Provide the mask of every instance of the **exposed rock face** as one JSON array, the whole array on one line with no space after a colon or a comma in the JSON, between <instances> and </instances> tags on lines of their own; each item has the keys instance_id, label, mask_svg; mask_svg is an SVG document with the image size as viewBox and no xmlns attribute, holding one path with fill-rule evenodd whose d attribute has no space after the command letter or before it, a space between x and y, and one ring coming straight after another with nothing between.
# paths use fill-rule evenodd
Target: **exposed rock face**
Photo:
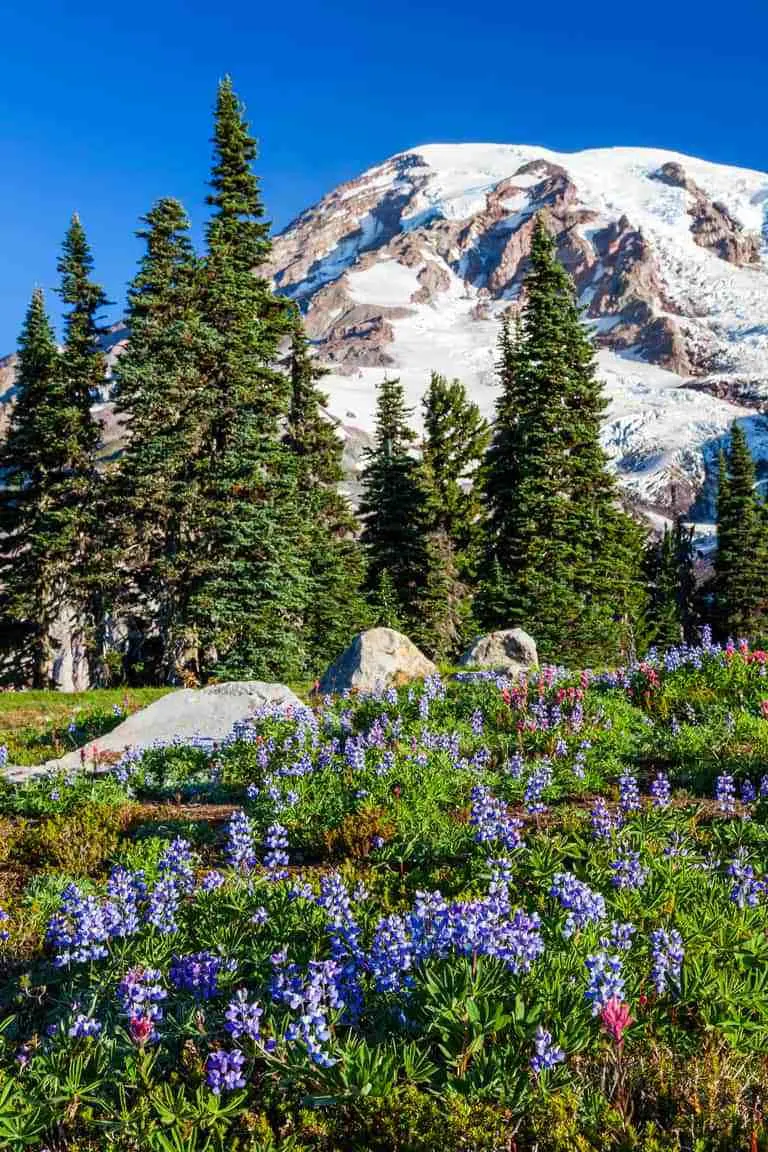
<instances>
[{"instance_id":1,"label":"exposed rock face","mask_svg":"<svg viewBox=\"0 0 768 1152\"><path fill-rule=\"evenodd\" d=\"M300 709L305 707L296 695L284 685L257 681L242 681L210 686L201 690L183 689L172 692L132 715L109 733L84 746L85 759L89 764L100 755L120 754L128 748L147 748L154 744L178 740L182 742L218 742L230 735L235 725L244 724L263 705L275 705L289 709ZM69 771L81 764L81 750L69 754L48 766ZM16 777L28 770L18 769Z\"/></svg>"},{"instance_id":2,"label":"exposed rock face","mask_svg":"<svg viewBox=\"0 0 768 1152\"><path fill-rule=\"evenodd\" d=\"M710 199L707 195L686 172L682 164L678 162L667 162L654 174L654 178L670 186L682 189L692 198L687 211L692 218L691 232L697 244L715 253L726 262L738 265L760 263L760 235L747 232L722 201Z\"/></svg>"},{"instance_id":3,"label":"exposed rock face","mask_svg":"<svg viewBox=\"0 0 768 1152\"><path fill-rule=\"evenodd\" d=\"M458 662L462 666L494 669L513 676L526 672L538 664L538 655L534 639L522 629L517 628L497 631L476 638Z\"/></svg>"},{"instance_id":4,"label":"exposed rock face","mask_svg":"<svg viewBox=\"0 0 768 1152\"><path fill-rule=\"evenodd\" d=\"M435 674L437 669L406 636L394 630L386 628L375 628L359 634L348 648L327 670L320 683L320 693L341 693L348 690L363 692L373 692L394 685Z\"/></svg>"}]
</instances>

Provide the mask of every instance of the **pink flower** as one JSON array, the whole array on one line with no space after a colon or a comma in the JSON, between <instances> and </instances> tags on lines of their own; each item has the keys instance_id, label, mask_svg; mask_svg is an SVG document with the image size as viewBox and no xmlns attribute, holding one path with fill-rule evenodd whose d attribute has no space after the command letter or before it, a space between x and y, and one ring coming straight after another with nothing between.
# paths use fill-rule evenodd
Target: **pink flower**
<instances>
[{"instance_id":1,"label":"pink flower","mask_svg":"<svg viewBox=\"0 0 768 1152\"><path fill-rule=\"evenodd\" d=\"M606 1031L620 1048L623 1043L623 1034L627 1027L634 1022L627 1004L621 1002L615 998L611 998L604 1006L601 1013L601 1022Z\"/></svg>"},{"instance_id":2,"label":"pink flower","mask_svg":"<svg viewBox=\"0 0 768 1152\"><path fill-rule=\"evenodd\" d=\"M768 719L768 698L762 701L760 706L763 718Z\"/></svg>"},{"instance_id":3,"label":"pink flower","mask_svg":"<svg viewBox=\"0 0 768 1152\"><path fill-rule=\"evenodd\" d=\"M147 1016L132 1015L129 1021L129 1031L132 1039L142 1047L152 1036L154 1031L154 1025L152 1019Z\"/></svg>"}]
</instances>

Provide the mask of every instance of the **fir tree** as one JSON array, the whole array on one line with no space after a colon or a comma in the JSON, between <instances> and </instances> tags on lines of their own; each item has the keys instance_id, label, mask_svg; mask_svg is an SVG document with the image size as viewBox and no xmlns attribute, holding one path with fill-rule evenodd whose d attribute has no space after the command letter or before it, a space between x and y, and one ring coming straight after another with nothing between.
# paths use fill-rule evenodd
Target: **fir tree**
<instances>
[{"instance_id":1,"label":"fir tree","mask_svg":"<svg viewBox=\"0 0 768 1152\"><path fill-rule=\"evenodd\" d=\"M416 604L425 573L423 498L418 463L409 450L416 436L408 424L409 412L406 408L403 388L399 380L384 379L378 390L374 447L367 451L367 463L362 476L363 490L360 513L364 525L361 539L366 551L367 565L367 587L375 603L380 600L382 588L396 597L396 605L389 605L388 612L394 611L407 623L418 618Z\"/></svg>"},{"instance_id":2,"label":"fir tree","mask_svg":"<svg viewBox=\"0 0 768 1152\"><path fill-rule=\"evenodd\" d=\"M105 385L106 361L101 345L105 330L101 322L101 314L108 301L102 288L93 278L94 261L82 223L75 213L66 234L57 266L60 277L59 294L64 304L64 346L61 359L62 382L68 397L80 415L76 435L77 451L72 463L70 484L79 509L79 535L72 555L70 581L73 608L88 653L92 680L99 681L106 677L103 655L105 618L104 585L110 575L105 552L104 526L106 519L103 481L96 469L96 454L99 441L99 429L91 414L91 409Z\"/></svg>"},{"instance_id":3,"label":"fir tree","mask_svg":"<svg viewBox=\"0 0 768 1152\"><path fill-rule=\"evenodd\" d=\"M764 506L757 493L755 467L743 429L736 422L731 429L730 449L727 458L721 453L719 465L719 485L717 509L718 544L716 557L714 586L717 620L723 636L764 636L768 630L768 530Z\"/></svg>"},{"instance_id":4,"label":"fir tree","mask_svg":"<svg viewBox=\"0 0 768 1152\"><path fill-rule=\"evenodd\" d=\"M424 400L424 436L420 478L423 495L422 516L426 538L424 551L425 569L417 608L419 617L418 637L422 647L434 657L443 660L456 653L474 629L472 621L471 584L476 574L483 511L479 492L478 467L489 444L490 432L476 405L468 400L464 387L458 379L450 382L433 372Z\"/></svg>"},{"instance_id":5,"label":"fir tree","mask_svg":"<svg viewBox=\"0 0 768 1152\"><path fill-rule=\"evenodd\" d=\"M662 538L649 544L646 553L646 570L648 586L647 608L648 640L656 645L668 647L693 638L695 619L694 607L696 588L693 546L693 528L684 524L682 517L677 517L671 530L666 524Z\"/></svg>"},{"instance_id":6,"label":"fir tree","mask_svg":"<svg viewBox=\"0 0 768 1152\"><path fill-rule=\"evenodd\" d=\"M116 410L125 417L130 436L112 487L115 515L111 520L117 527L114 568L121 576L120 612L130 614L140 640L131 654L131 662L142 661L145 675L165 681L177 680L187 643L186 624L190 596L196 571L198 499L196 457L207 420L201 404L200 358L207 346L207 333L197 308L196 281L198 263L188 236L189 222L180 202L164 198L151 209L137 234L147 247L128 295L128 323L132 334L127 350L118 360L115 372Z\"/></svg>"},{"instance_id":7,"label":"fir tree","mask_svg":"<svg viewBox=\"0 0 768 1152\"><path fill-rule=\"evenodd\" d=\"M50 632L72 607L72 564L80 543L82 494L79 481L83 449L83 413L63 382L62 363L46 311L42 290L35 290L21 332L15 384L17 396L7 437L0 449L0 469L4 477L0 493L0 586L3 590L4 637L18 657L22 683L30 682L34 688L50 687L54 654Z\"/></svg>"},{"instance_id":8,"label":"fir tree","mask_svg":"<svg viewBox=\"0 0 768 1152\"><path fill-rule=\"evenodd\" d=\"M357 524L350 504L338 489L344 477L342 465L343 444L324 409L328 399L316 385L328 372L313 361L298 311L294 316L289 359L291 394L285 437L285 442L296 459L298 491L303 511L306 534L304 549L309 569L309 591L304 624L305 641L313 668L327 662L348 644L355 632L366 625L367 610L361 591L364 569L361 547L356 538Z\"/></svg>"},{"instance_id":9,"label":"fir tree","mask_svg":"<svg viewBox=\"0 0 768 1152\"><path fill-rule=\"evenodd\" d=\"M307 564L301 554L304 526L298 505L296 459L281 439L290 404L290 380L275 367L281 341L290 329L291 315L286 303L274 295L267 277L259 271L270 253L269 224L265 219L258 181L252 170L257 148L228 77L219 86L215 116L214 161L208 202L214 211L206 227L207 249L200 278L202 315L212 334L205 363L203 405L210 415L199 457L200 513L197 551L199 568L189 613L198 637L203 674L263 676L299 674L307 665L301 635L307 596Z\"/></svg>"},{"instance_id":10,"label":"fir tree","mask_svg":"<svg viewBox=\"0 0 768 1152\"><path fill-rule=\"evenodd\" d=\"M494 433L484 472L488 513L485 569L496 578L483 584L477 605L487 626L523 626L536 636L541 656L581 662L615 658L628 652L633 617L640 607L641 532L622 510L599 438L601 416L605 405L595 373L593 346L581 322L572 281L557 259L554 241L540 215L534 232L521 328L514 334L509 324L502 328L499 370L502 387Z\"/></svg>"}]
</instances>

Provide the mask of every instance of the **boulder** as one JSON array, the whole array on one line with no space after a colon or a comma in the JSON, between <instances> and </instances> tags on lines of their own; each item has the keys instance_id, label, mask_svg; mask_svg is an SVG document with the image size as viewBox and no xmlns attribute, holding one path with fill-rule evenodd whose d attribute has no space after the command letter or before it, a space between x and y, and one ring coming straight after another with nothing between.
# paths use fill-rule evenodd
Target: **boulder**
<instances>
[{"instance_id":1,"label":"boulder","mask_svg":"<svg viewBox=\"0 0 768 1152\"><path fill-rule=\"evenodd\" d=\"M510 675L517 675L528 671L539 662L535 640L522 629L516 628L493 632L476 638L460 659L459 665L494 669Z\"/></svg>"},{"instance_id":2,"label":"boulder","mask_svg":"<svg viewBox=\"0 0 768 1152\"><path fill-rule=\"evenodd\" d=\"M259 708L265 705L277 705L298 709L306 707L289 688L281 684L256 681L239 681L212 685L202 689L181 689L170 693L130 716L113 730L58 760L50 762L40 768L10 768L5 775L17 781L50 769L70 771L80 766L83 749L88 765L94 761L94 747L113 758L130 748L145 748L157 743L181 742L210 743L221 741L231 733L235 725L248 721Z\"/></svg>"},{"instance_id":3,"label":"boulder","mask_svg":"<svg viewBox=\"0 0 768 1152\"><path fill-rule=\"evenodd\" d=\"M328 669L320 682L319 688L321 693L341 693L347 690L371 692L419 678L424 678L437 673L437 668L406 636L392 629L379 627L358 634L345 651Z\"/></svg>"}]
</instances>

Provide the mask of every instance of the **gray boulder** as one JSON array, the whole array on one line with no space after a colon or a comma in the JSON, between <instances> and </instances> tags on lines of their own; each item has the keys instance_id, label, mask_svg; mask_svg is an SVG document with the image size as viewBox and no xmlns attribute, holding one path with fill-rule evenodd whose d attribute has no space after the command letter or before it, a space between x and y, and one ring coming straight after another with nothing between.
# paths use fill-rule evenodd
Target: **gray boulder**
<instances>
[{"instance_id":1,"label":"gray boulder","mask_svg":"<svg viewBox=\"0 0 768 1152\"><path fill-rule=\"evenodd\" d=\"M157 743L184 742L219 742L231 733L236 724L246 723L261 706L277 705L300 710L306 706L290 689L281 684L256 681L238 681L214 685L201 689L182 689L169 693L129 717L110 732L84 746L86 763L90 765L94 758L93 751L96 747L99 753L120 754L128 748L145 748ZM50 769L70 771L81 764L81 749L38 768L11 768L5 774L12 779L21 780Z\"/></svg>"},{"instance_id":2,"label":"gray boulder","mask_svg":"<svg viewBox=\"0 0 768 1152\"><path fill-rule=\"evenodd\" d=\"M459 662L460 666L494 669L509 675L518 675L528 671L539 663L535 640L521 628L497 631L476 638L462 656Z\"/></svg>"},{"instance_id":3,"label":"gray boulder","mask_svg":"<svg viewBox=\"0 0 768 1152\"><path fill-rule=\"evenodd\" d=\"M392 629L380 627L360 633L346 650L328 669L320 682L320 693L341 693L347 690L370 692L437 673L437 668L406 636Z\"/></svg>"}]
</instances>

